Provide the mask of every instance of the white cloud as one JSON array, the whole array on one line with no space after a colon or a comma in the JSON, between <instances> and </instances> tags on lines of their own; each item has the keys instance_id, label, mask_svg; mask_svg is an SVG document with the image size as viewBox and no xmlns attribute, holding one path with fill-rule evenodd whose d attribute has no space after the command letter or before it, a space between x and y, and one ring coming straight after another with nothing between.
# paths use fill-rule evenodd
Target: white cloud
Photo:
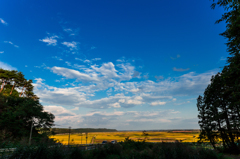
<instances>
[{"instance_id":1,"label":"white cloud","mask_svg":"<svg viewBox=\"0 0 240 159\"><path fill-rule=\"evenodd\" d=\"M12 45L17 48L20 47L18 45L14 45L11 41L4 41L4 43L8 43Z\"/></svg>"},{"instance_id":2,"label":"white cloud","mask_svg":"<svg viewBox=\"0 0 240 159\"><path fill-rule=\"evenodd\" d=\"M57 56L53 56L51 57L57 60L61 61L64 60L60 57Z\"/></svg>"},{"instance_id":3,"label":"white cloud","mask_svg":"<svg viewBox=\"0 0 240 159\"><path fill-rule=\"evenodd\" d=\"M5 52L4 51L0 51L1 54Z\"/></svg>"},{"instance_id":4,"label":"white cloud","mask_svg":"<svg viewBox=\"0 0 240 159\"><path fill-rule=\"evenodd\" d=\"M79 58L75 58L75 60L83 61L83 60Z\"/></svg>"},{"instance_id":5,"label":"white cloud","mask_svg":"<svg viewBox=\"0 0 240 159\"><path fill-rule=\"evenodd\" d=\"M127 64L121 63L123 64L118 64L117 66L122 69L120 70L125 73L120 73L121 79L122 80L128 80L132 79L133 76L135 71L135 67L130 64L131 63L125 63Z\"/></svg>"},{"instance_id":6,"label":"white cloud","mask_svg":"<svg viewBox=\"0 0 240 159\"><path fill-rule=\"evenodd\" d=\"M192 96L201 94L209 83L211 76L217 72L217 70L210 71L205 73L199 74L192 72L183 75L179 77L171 78L165 78L158 82L149 80L133 81L130 82L126 81L132 79L134 75L135 67L128 63L122 63L117 65L117 67L110 61L99 66L94 64L87 67L83 65L71 64L69 62L69 66L78 68L78 70L61 67L56 66L49 68L53 73L63 76L65 80L70 79L76 80L73 83L69 82L64 84L63 88L60 88L49 86L42 82L37 84L36 91L38 93L41 100L46 103L57 105L61 104L65 106L70 105L77 107L82 107L99 109L114 108L128 108L141 105L149 105L153 106L160 105L164 105L175 100L174 96ZM92 98L96 93L102 91L104 98L92 100ZM75 58L78 60L84 61L83 60Z\"/></svg>"},{"instance_id":7,"label":"white cloud","mask_svg":"<svg viewBox=\"0 0 240 159\"><path fill-rule=\"evenodd\" d=\"M76 108L70 109L73 110L79 110L79 107L74 107Z\"/></svg>"},{"instance_id":8,"label":"white cloud","mask_svg":"<svg viewBox=\"0 0 240 159\"><path fill-rule=\"evenodd\" d=\"M68 29L62 29L66 32L72 32L72 29L70 28L66 28Z\"/></svg>"},{"instance_id":9,"label":"white cloud","mask_svg":"<svg viewBox=\"0 0 240 159\"><path fill-rule=\"evenodd\" d=\"M35 66L33 67L40 68L48 69L48 68L44 62L43 64L39 66Z\"/></svg>"},{"instance_id":10,"label":"white cloud","mask_svg":"<svg viewBox=\"0 0 240 159\"><path fill-rule=\"evenodd\" d=\"M117 78L120 76L116 73L119 72L115 69L115 65L111 62L107 62L109 63L103 63L101 67L99 68L94 65L91 66L91 68L97 72L101 73L101 75L102 75L106 78Z\"/></svg>"},{"instance_id":11,"label":"white cloud","mask_svg":"<svg viewBox=\"0 0 240 159\"><path fill-rule=\"evenodd\" d=\"M138 82L134 82L116 83L114 87L115 90L120 91L128 91L140 93L164 94L167 95L189 95L189 96L201 94L210 82L211 76L217 73L218 70L213 70L205 73L199 74L192 72L185 74L179 77L172 78L168 78L164 80L157 82L156 82L149 80L142 81Z\"/></svg>"},{"instance_id":12,"label":"white cloud","mask_svg":"<svg viewBox=\"0 0 240 159\"><path fill-rule=\"evenodd\" d=\"M144 74L143 77L144 79L148 79L149 77L148 73Z\"/></svg>"},{"instance_id":13,"label":"white cloud","mask_svg":"<svg viewBox=\"0 0 240 159\"><path fill-rule=\"evenodd\" d=\"M55 106L49 105L51 106L44 106L44 109L45 111L53 113L55 116L73 116L77 114L73 113L70 111L61 106Z\"/></svg>"},{"instance_id":14,"label":"white cloud","mask_svg":"<svg viewBox=\"0 0 240 159\"><path fill-rule=\"evenodd\" d=\"M35 93L39 96L42 102L51 104L69 106L69 105L77 107L96 108L94 109L109 108L109 107L120 108L120 107L127 108L132 107L152 102L157 101L160 99L170 99L173 97L163 96L156 96L148 94L144 94L132 96L126 96L123 94L116 94L113 96L111 96L99 99L94 100L90 100L89 101L88 96L92 96L92 90L93 92L101 90L101 87L96 85L84 86L76 86L65 88L60 88L49 86L42 82L45 80L39 79L34 79L37 81L34 85L34 89Z\"/></svg>"},{"instance_id":15,"label":"white cloud","mask_svg":"<svg viewBox=\"0 0 240 159\"><path fill-rule=\"evenodd\" d=\"M108 104L110 107L119 108L121 107L120 103L116 102L117 103L109 104Z\"/></svg>"},{"instance_id":16,"label":"white cloud","mask_svg":"<svg viewBox=\"0 0 240 159\"><path fill-rule=\"evenodd\" d=\"M85 63L91 63L91 61L86 59L87 60L82 61Z\"/></svg>"},{"instance_id":17,"label":"white cloud","mask_svg":"<svg viewBox=\"0 0 240 159\"><path fill-rule=\"evenodd\" d=\"M184 69L182 68L178 68L174 67L173 70L176 71L180 72L187 71L190 69L188 68Z\"/></svg>"},{"instance_id":18,"label":"white cloud","mask_svg":"<svg viewBox=\"0 0 240 159\"><path fill-rule=\"evenodd\" d=\"M46 43L48 44L46 45L50 45L55 46L57 45L57 39L55 38L59 38L59 37L55 35L50 37L45 37L44 39L40 39L38 40Z\"/></svg>"},{"instance_id":19,"label":"white cloud","mask_svg":"<svg viewBox=\"0 0 240 159\"><path fill-rule=\"evenodd\" d=\"M17 68L13 67L10 65L6 63L0 61L0 68L7 70L17 70Z\"/></svg>"},{"instance_id":20,"label":"white cloud","mask_svg":"<svg viewBox=\"0 0 240 159\"><path fill-rule=\"evenodd\" d=\"M62 30L69 34L69 36L73 36L78 34L79 30L79 28L77 29L67 28L65 28Z\"/></svg>"},{"instance_id":21,"label":"white cloud","mask_svg":"<svg viewBox=\"0 0 240 159\"><path fill-rule=\"evenodd\" d=\"M100 58L95 58L91 60L96 61L101 60L101 58Z\"/></svg>"},{"instance_id":22,"label":"white cloud","mask_svg":"<svg viewBox=\"0 0 240 159\"><path fill-rule=\"evenodd\" d=\"M78 69L81 68L85 67L85 65L82 65L74 64L73 67Z\"/></svg>"},{"instance_id":23,"label":"white cloud","mask_svg":"<svg viewBox=\"0 0 240 159\"><path fill-rule=\"evenodd\" d=\"M0 22L5 25L8 25L8 23L1 18L0 17Z\"/></svg>"},{"instance_id":24,"label":"white cloud","mask_svg":"<svg viewBox=\"0 0 240 159\"><path fill-rule=\"evenodd\" d=\"M141 78L141 75L140 77L141 73L137 71L134 71L133 76L133 78Z\"/></svg>"},{"instance_id":25,"label":"white cloud","mask_svg":"<svg viewBox=\"0 0 240 159\"><path fill-rule=\"evenodd\" d=\"M157 102L153 102L150 104L151 106L164 105L167 103L165 102L155 101Z\"/></svg>"},{"instance_id":26,"label":"white cloud","mask_svg":"<svg viewBox=\"0 0 240 159\"><path fill-rule=\"evenodd\" d=\"M82 61L83 63L87 63L90 64L94 61L97 61L102 59L100 58L95 58L90 60L86 59L84 60L79 58L75 58L75 60Z\"/></svg>"},{"instance_id":27,"label":"white cloud","mask_svg":"<svg viewBox=\"0 0 240 159\"><path fill-rule=\"evenodd\" d=\"M70 48L70 50L77 49L77 45L80 43L73 41L71 42L62 42L62 44Z\"/></svg>"},{"instance_id":28,"label":"white cloud","mask_svg":"<svg viewBox=\"0 0 240 159\"><path fill-rule=\"evenodd\" d=\"M98 81L99 79L98 80L97 75L96 73L88 74L84 73L74 70L62 67L57 67L55 66L51 68L52 72L65 77L71 79L76 79L82 81Z\"/></svg>"},{"instance_id":29,"label":"white cloud","mask_svg":"<svg viewBox=\"0 0 240 159\"><path fill-rule=\"evenodd\" d=\"M122 58L115 60L118 62L125 62L125 57L122 57Z\"/></svg>"},{"instance_id":30,"label":"white cloud","mask_svg":"<svg viewBox=\"0 0 240 159\"><path fill-rule=\"evenodd\" d=\"M71 66L71 63L67 61L65 63L69 66Z\"/></svg>"}]
</instances>

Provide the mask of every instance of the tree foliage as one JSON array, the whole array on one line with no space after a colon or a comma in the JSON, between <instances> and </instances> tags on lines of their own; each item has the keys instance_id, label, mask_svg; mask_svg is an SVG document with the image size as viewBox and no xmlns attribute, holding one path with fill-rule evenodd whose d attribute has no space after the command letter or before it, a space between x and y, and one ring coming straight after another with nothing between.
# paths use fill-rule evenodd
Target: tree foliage
<instances>
[{"instance_id":1,"label":"tree foliage","mask_svg":"<svg viewBox=\"0 0 240 159\"><path fill-rule=\"evenodd\" d=\"M210 141L214 149L219 141L222 141L225 150L230 150L234 152L240 152L235 142L238 142L238 137L240 137L239 127L239 105L232 105L232 101L230 100L226 90L227 89L226 84L223 77L221 73L219 73L212 77L211 82L205 90L204 97L199 96L197 100L197 105L199 113L198 118L200 119L199 124L201 129L200 138L199 136L200 141Z\"/></svg>"},{"instance_id":2,"label":"tree foliage","mask_svg":"<svg viewBox=\"0 0 240 159\"><path fill-rule=\"evenodd\" d=\"M0 69L1 92L0 93L0 140L13 139L19 139L23 137L28 137L30 133L32 122L34 122L33 127L33 137L41 136L41 133L49 131L53 125L54 121L54 115L50 113L44 111L43 106L39 102L38 97L33 93L33 89L32 80L26 80L21 72L15 71L11 71Z\"/></svg>"},{"instance_id":3,"label":"tree foliage","mask_svg":"<svg viewBox=\"0 0 240 159\"><path fill-rule=\"evenodd\" d=\"M228 63L223 69L221 73L219 73L212 77L211 82L205 90L203 97L199 96L197 100L197 105L199 113L198 118L200 119L199 124L201 129L201 133L199 138L201 142L202 141L206 140L210 141L214 148L218 141L222 141L225 150L231 150L231 151L239 154L240 150L237 146L236 142L239 142L238 138L240 137L240 73L240 7L240 0L213 0L212 8L214 9L216 6L220 6L224 8L226 12L221 16L223 17L215 22L218 23L222 21L226 21L226 31L220 34L227 39L227 50L231 56L228 59Z\"/></svg>"},{"instance_id":4,"label":"tree foliage","mask_svg":"<svg viewBox=\"0 0 240 159\"><path fill-rule=\"evenodd\" d=\"M13 70L12 71L6 70L0 68L0 84L1 86L0 93L2 93L7 96L11 95L14 96L33 98L37 98L37 97L33 92L32 80L27 80L25 79L23 74L20 72Z\"/></svg>"}]
</instances>

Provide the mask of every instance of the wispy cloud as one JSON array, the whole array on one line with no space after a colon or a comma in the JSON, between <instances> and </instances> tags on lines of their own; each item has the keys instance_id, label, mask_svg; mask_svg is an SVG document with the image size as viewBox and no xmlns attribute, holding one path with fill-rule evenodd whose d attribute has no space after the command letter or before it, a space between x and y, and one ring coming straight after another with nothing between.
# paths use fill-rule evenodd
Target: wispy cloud
<instances>
[{"instance_id":1,"label":"wispy cloud","mask_svg":"<svg viewBox=\"0 0 240 159\"><path fill-rule=\"evenodd\" d=\"M62 30L70 35L68 36L73 36L78 34L79 30L79 28L75 29L69 28L65 28Z\"/></svg>"},{"instance_id":2,"label":"wispy cloud","mask_svg":"<svg viewBox=\"0 0 240 159\"><path fill-rule=\"evenodd\" d=\"M141 76L141 72L135 71L134 70L133 78L141 78L140 74Z\"/></svg>"},{"instance_id":3,"label":"wispy cloud","mask_svg":"<svg viewBox=\"0 0 240 159\"><path fill-rule=\"evenodd\" d=\"M89 74L85 73L70 69L61 67L57 67L55 66L51 68L52 72L65 77L69 79L76 79L82 81L97 81L100 79L98 79L96 74L95 73L91 74Z\"/></svg>"},{"instance_id":4,"label":"wispy cloud","mask_svg":"<svg viewBox=\"0 0 240 159\"><path fill-rule=\"evenodd\" d=\"M50 112L54 114L56 116L73 116L77 114L73 113L70 111L61 106L55 106L49 105L51 106L45 106L44 108L45 110Z\"/></svg>"},{"instance_id":5,"label":"wispy cloud","mask_svg":"<svg viewBox=\"0 0 240 159\"><path fill-rule=\"evenodd\" d=\"M13 67L10 65L6 63L0 61L0 68L8 70L17 70L17 68Z\"/></svg>"},{"instance_id":6,"label":"wispy cloud","mask_svg":"<svg viewBox=\"0 0 240 159\"><path fill-rule=\"evenodd\" d=\"M87 60L82 61L85 63L91 63L91 61L86 59Z\"/></svg>"},{"instance_id":7,"label":"wispy cloud","mask_svg":"<svg viewBox=\"0 0 240 159\"><path fill-rule=\"evenodd\" d=\"M5 52L4 51L0 51L1 54Z\"/></svg>"},{"instance_id":8,"label":"wispy cloud","mask_svg":"<svg viewBox=\"0 0 240 159\"><path fill-rule=\"evenodd\" d=\"M150 104L151 106L164 105L167 103L165 102L155 101L157 102L153 102Z\"/></svg>"},{"instance_id":9,"label":"wispy cloud","mask_svg":"<svg viewBox=\"0 0 240 159\"><path fill-rule=\"evenodd\" d=\"M71 41L73 42L62 42L62 44L70 48L70 50L77 49L77 44L78 46L79 42Z\"/></svg>"},{"instance_id":10,"label":"wispy cloud","mask_svg":"<svg viewBox=\"0 0 240 159\"><path fill-rule=\"evenodd\" d=\"M17 48L20 47L18 45L14 45L11 41L4 41L4 43L8 43L12 45Z\"/></svg>"},{"instance_id":11,"label":"wispy cloud","mask_svg":"<svg viewBox=\"0 0 240 159\"><path fill-rule=\"evenodd\" d=\"M182 69L184 68L178 68L174 67L173 70L173 71L184 72L182 71L187 71L191 68Z\"/></svg>"},{"instance_id":12,"label":"wispy cloud","mask_svg":"<svg viewBox=\"0 0 240 159\"><path fill-rule=\"evenodd\" d=\"M159 81L165 78L162 76L155 76L156 80Z\"/></svg>"},{"instance_id":13,"label":"wispy cloud","mask_svg":"<svg viewBox=\"0 0 240 159\"><path fill-rule=\"evenodd\" d=\"M175 57L169 57L173 60L174 60L181 57L179 54Z\"/></svg>"},{"instance_id":14,"label":"wispy cloud","mask_svg":"<svg viewBox=\"0 0 240 159\"><path fill-rule=\"evenodd\" d=\"M69 28L62 29L66 32L72 32L72 29L70 28Z\"/></svg>"},{"instance_id":15,"label":"wispy cloud","mask_svg":"<svg viewBox=\"0 0 240 159\"><path fill-rule=\"evenodd\" d=\"M39 39L39 41L41 41L45 43L47 43L47 45L49 45L56 46L57 44L57 39L55 38L60 38L56 35L50 37L46 37L43 39Z\"/></svg>"},{"instance_id":16,"label":"wispy cloud","mask_svg":"<svg viewBox=\"0 0 240 159\"><path fill-rule=\"evenodd\" d=\"M227 59L228 58L222 57L218 60L221 61L226 61Z\"/></svg>"},{"instance_id":17,"label":"wispy cloud","mask_svg":"<svg viewBox=\"0 0 240 159\"><path fill-rule=\"evenodd\" d=\"M0 17L0 22L5 25L8 25L8 23L1 18Z\"/></svg>"},{"instance_id":18,"label":"wispy cloud","mask_svg":"<svg viewBox=\"0 0 240 159\"><path fill-rule=\"evenodd\" d=\"M75 58L75 60L82 61L82 62L90 64L91 63L94 61L98 61L102 59L100 58L94 58L90 60L86 59Z\"/></svg>"},{"instance_id":19,"label":"wispy cloud","mask_svg":"<svg viewBox=\"0 0 240 159\"><path fill-rule=\"evenodd\" d=\"M33 66L37 68L42 68L47 69L48 68L44 62L41 66Z\"/></svg>"},{"instance_id":20,"label":"wispy cloud","mask_svg":"<svg viewBox=\"0 0 240 159\"><path fill-rule=\"evenodd\" d=\"M92 59L94 61L98 61L102 59L100 58L96 58Z\"/></svg>"},{"instance_id":21,"label":"wispy cloud","mask_svg":"<svg viewBox=\"0 0 240 159\"><path fill-rule=\"evenodd\" d=\"M93 46L90 48L92 50L97 48Z\"/></svg>"},{"instance_id":22,"label":"wispy cloud","mask_svg":"<svg viewBox=\"0 0 240 159\"><path fill-rule=\"evenodd\" d=\"M145 73L143 76L144 79L148 79L149 77L148 73Z\"/></svg>"},{"instance_id":23,"label":"wispy cloud","mask_svg":"<svg viewBox=\"0 0 240 159\"><path fill-rule=\"evenodd\" d=\"M55 56L51 57L57 60L62 61L63 59L62 58L57 56Z\"/></svg>"}]
</instances>

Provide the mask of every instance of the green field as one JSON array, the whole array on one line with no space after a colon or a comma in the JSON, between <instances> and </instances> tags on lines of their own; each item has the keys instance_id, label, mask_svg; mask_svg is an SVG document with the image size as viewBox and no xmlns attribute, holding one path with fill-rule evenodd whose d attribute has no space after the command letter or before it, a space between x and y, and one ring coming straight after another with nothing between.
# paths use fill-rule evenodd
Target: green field
<instances>
[{"instance_id":1,"label":"green field","mask_svg":"<svg viewBox=\"0 0 240 159\"><path fill-rule=\"evenodd\" d=\"M128 137L133 140L137 141L141 141L146 138L146 142L174 142L177 140L183 142L196 142L199 135L199 131L181 131L161 132L151 132L149 131L147 136L144 136L142 131L132 131L128 132L94 132L88 133L87 144L94 143L102 143L103 140L107 140L109 142L112 140L117 140L118 142L123 141L124 141L126 137ZM78 133L74 134L70 134L70 144L86 144L86 135L87 134L83 133L76 134ZM68 140L69 134L59 134L57 135L52 136L49 138L54 138L58 140L63 144L68 144Z\"/></svg>"}]
</instances>

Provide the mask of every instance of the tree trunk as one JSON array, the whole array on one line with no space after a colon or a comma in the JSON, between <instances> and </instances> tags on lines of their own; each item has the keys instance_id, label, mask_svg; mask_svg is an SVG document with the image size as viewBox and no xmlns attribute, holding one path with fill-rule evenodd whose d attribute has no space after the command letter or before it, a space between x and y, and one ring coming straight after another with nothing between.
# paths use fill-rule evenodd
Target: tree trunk
<instances>
[{"instance_id":1,"label":"tree trunk","mask_svg":"<svg viewBox=\"0 0 240 159\"><path fill-rule=\"evenodd\" d=\"M12 88L10 94L11 95L15 85L15 83L14 83Z\"/></svg>"},{"instance_id":2,"label":"tree trunk","mask_svg":"<svg viewBox=\"0 0 240 159\"><path fill-rule=\"evenodd\" d=\"M0 89L0 93L1 93L4 87L5 83L5 81L3 81L1 91Z\"/></svg>"},{"instance_id":3,"label":"tree trunk","mask_svg":"<svg viewBox=\"0 0 240 159\"><path fill-rule=\"evenodd\" d=\"M23 88L22 87L22 91L19 96L20 98L23 93L23 91L25 87L25 84Z\"/></svg>"}]
</instances>

